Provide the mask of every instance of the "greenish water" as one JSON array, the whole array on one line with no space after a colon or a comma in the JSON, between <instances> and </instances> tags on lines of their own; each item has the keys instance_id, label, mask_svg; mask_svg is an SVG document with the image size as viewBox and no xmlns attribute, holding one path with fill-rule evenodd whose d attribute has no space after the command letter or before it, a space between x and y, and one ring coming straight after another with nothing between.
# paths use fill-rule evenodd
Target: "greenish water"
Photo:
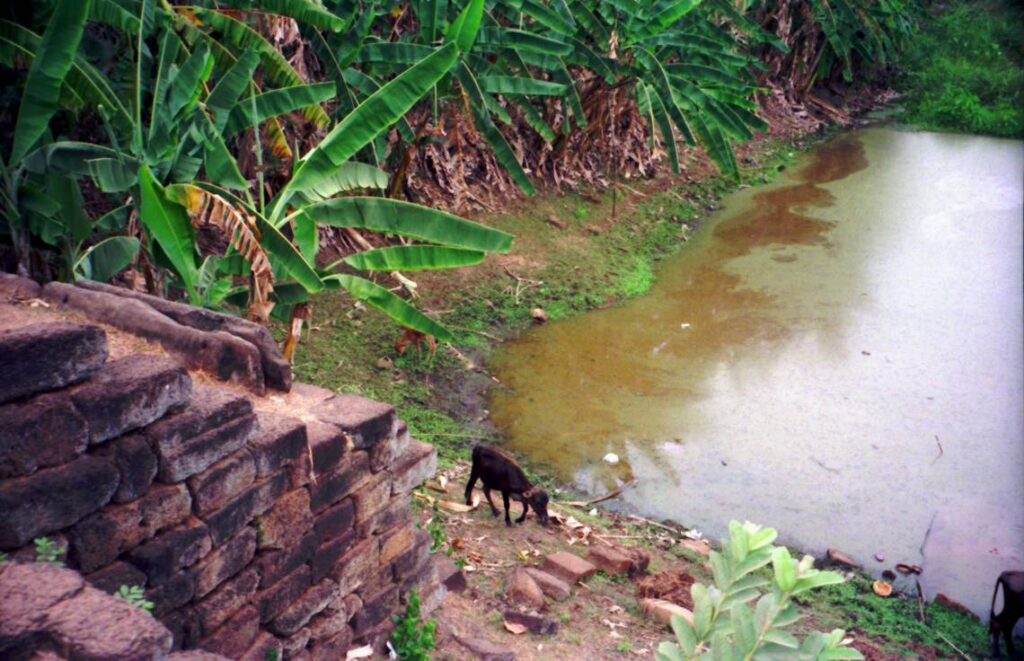
<instances>
[{"instance_id":1,"label":"greenish water","mask_svg":"<svg viewBox=\"0 0 1024 661\"><path fill-rule=\"evenodd\" d=\"M874 128L840 136L811 153L776 184L737 192L679 255L660 268L652 292L621 306L535 329L497 354L492 367L508 388L495 393L490 411L512 447L594 493L636 476L638 485L619 500L625 508L650 516L674 519L718 538L730 519L748 519L780 529L786 541L815 553L836 546L878 572L899 562L923 565L926 594L945 593L984 613L998 571L1024 566L1024 385L1022 239L1024 149L1019 141ZM600 459L610 451L623 458L615 467Z\"/></svg>"}]
</instances>

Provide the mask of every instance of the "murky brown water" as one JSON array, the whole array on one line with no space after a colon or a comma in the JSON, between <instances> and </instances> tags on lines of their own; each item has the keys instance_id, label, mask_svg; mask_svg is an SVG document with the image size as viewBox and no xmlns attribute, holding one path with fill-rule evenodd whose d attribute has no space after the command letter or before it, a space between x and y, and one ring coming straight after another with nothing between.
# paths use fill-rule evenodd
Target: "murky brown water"
<instances>
[{"instance_id":1,"label":"murky brown water","mask_svg":"<svg viewBox=\"0 0 1024 661\"><path fill-rule=\"evenodd\" d=\"M773 185L737 192L678 256L661 268L652 292L622 306L536 329L498 353L493 368L510 389L494 395L491 415L515 448L595 493L636 475L640 483L622 498L626 507L651 516L674 519L718 537L731 519L748 519L778 528L786 541L817 553L835 545L877 572L900 561L923 565L927 593L944 592L985 613L995 577L1003 569L1024 567L1024 375L1022 269L1024 150L1018 141L872 129L838 138L808 155L804 165ZM624 459L612 468L600 460L609 451Z\"/></svg>"}]
</instances>

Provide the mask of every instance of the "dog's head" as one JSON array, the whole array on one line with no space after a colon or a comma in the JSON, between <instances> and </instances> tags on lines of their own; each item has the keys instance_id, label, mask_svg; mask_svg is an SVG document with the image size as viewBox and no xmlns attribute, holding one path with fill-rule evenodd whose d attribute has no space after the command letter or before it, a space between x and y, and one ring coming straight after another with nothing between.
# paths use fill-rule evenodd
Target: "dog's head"
<instances>
[{"instance_id":1,"label":"dog's head","mask_svg":"<svg viewBox=\"0 0 1024 661\"><path fill-rule=\"evenodd\" d=\"M537 514L542 525L548 525L549 519L547 508L549 497L546 491L542 487L535 486L523 493L524 499Z\"/></svg>"}]
</instances>

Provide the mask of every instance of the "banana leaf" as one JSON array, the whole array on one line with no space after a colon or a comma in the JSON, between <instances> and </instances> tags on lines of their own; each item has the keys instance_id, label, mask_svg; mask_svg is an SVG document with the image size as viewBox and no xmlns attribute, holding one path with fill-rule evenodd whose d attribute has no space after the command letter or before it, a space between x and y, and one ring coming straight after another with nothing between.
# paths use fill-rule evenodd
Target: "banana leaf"
<instances>
[{"instance_id":1,"label":"banana leaf","mask_svg":"<svg viewBox=\"0 0 1024 661\"><path fill-rule=\"evenodd\" d=\"M383 312L399 324L403 326L434 337L443 342L449 342L454 338L447 329L425 315L410 304L384 288L360 277L343 274L325 276L324 281L329 285L339 285L348 291L357 299Z\"/></svg>"},{"instance_id":2,"label":"banana leaf","mask_svg":"<svg viewBox=\"0 0 1024 661\"><path fill-rule=\"evenodd\" d=\"M457 268L476 265L482 262L486 256L484 252L457 248L415 245L390 247L371 250L346 257L343 261L354 268L367 271L415 271Z\"/></svg>"}]
</instances>

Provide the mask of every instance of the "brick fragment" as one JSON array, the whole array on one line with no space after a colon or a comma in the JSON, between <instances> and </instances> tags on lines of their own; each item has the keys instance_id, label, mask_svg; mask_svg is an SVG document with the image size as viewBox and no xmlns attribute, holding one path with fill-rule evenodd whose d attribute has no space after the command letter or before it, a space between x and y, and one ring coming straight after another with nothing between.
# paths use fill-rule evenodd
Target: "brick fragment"
<instances>
[{"instance_id":1,"label":"brick fragment","mask_svg":"<svg viewBox=\"0 0 1024 661\"><path fill-rule=\"evenodd\" d=\"M192 388L189 373L173 359L145 354L134 354L108 363L86 382L74 387L70 394L76 408L88 422L91 443L96 444L150 424L159 419L167 412L188 402Z\"/></svg>"},{"instance_id":2,"label":"brick fragment","mask_svg":"<svg viewBox=\"0 0 1024 661\"><path fill-rule=\"evenodd\" d=\"M103 330L97 326L63 321L27 325L19 328L0 331L0 365L4 365L4 378L0 383L0 404L44 391L58 389L88 378L102 367L108 356L106 336Z\"/></svg>"},{"instance_id":3,"label":"brick fragment","mask_svg":"<svg viewBox=\"0 0 1024 661\"><path fill-rule=\"evenodd\" d=\"M597 567L585 560L569 552L559 551L546 557L541 569L566 581L571 585L591 576L597 571Z\"/></svg>"},{"instance_id":4,"label":"brick fragment","mask_svg":"<svg viewBox=\"0 0 1024 661\"><path fill-rule=\"evenodd\" d=\"M19 548L35 538L60 530L76 523L109 502L117 487L120 477L112 462L104 458L85 455L67 464L38 471L32 475L10 479L0 485L0 549Z\"/></svg>"},{"instance_id":5,"label":"brick fragment","mask_svg":"<svg viewBox=\"0 0 1024 661\"><path fill-rule=\"evenodd\" d=\"M598 570L610 575L624 575L629 573L633 565L632 559L621 553L607 546L595 545L588 550L587 560L598 568Z\"/></svg>"},{"instance_id":6,"label":"brick fragment","mask_svg":"<svg viewBox=\"0 0 1024 661\"><path fill-rule=\"evenodd\" d=\"M88 446L89 434L86 422L73 406L67 393L51 393L37 396L26 402L15 402L0 407L0 479L28 475L42 468L62 465L78 457Z\"/></svg>"},{"instance_id":7,"label":"brick fragment","mask_svg":"<svg viewBox=\"0 0 1024 661\"><path fill-rule=\"evenodd\" d=\"M187 483L192 496L196 513L201 515L210 513L218 509L252 484L256 478L255 464L251 455L246 448L242 448L213 464L201 472L188 478Z\"/></svg>"},{"instance_id":8,"label":"brick fragment","mask_svg":"<svg viewBox=\"0 0 1024 661\"><path fill-rule=\"evenodd\" d=\"M255 555L257 534L255 529L251 527L245 527L233 537L200 560L192 570L196 579L196 597L201 598L208 594L216 587L248 565Z\"/></svg>"},{"instance_id":9,"label":"brick fragment","mask_svg":"<svg viewBox=\"0 0 1024 661\"><path fill-rule=\"evenodd\" d=\"M563 601L567 599L571 596L571 586L561 578L535 568L526 568L527 573L532 577L541 589L544 594L558 601Z\"/></svg>"},{"instance_id":10,"label":"brick fragment","mask_svg":"<svg viewBox=\"0 0 1024 661\"><path fill-rule=\"evenodd\" d=\"M128 504L110 506L85 519L72 528L69 535L73 557L84 572L90 572L111 562L123 552L150 538L159 531L181 522L189 516L191 505L191 498L184 484L172 485L155 485L143 497Z\"/></svg>"}]
</instances>

